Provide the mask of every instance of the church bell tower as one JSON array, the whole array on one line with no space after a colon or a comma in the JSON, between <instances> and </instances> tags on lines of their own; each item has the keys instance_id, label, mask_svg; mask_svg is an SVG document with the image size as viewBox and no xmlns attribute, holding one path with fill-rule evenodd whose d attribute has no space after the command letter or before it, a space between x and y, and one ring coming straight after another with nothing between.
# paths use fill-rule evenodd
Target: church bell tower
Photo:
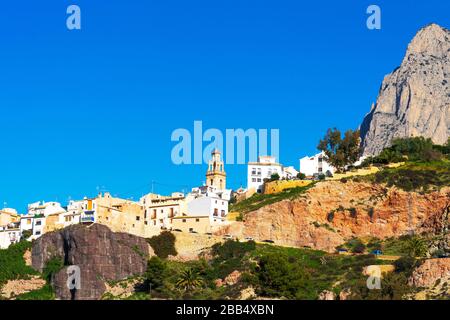
<instances>
[{"instance_id":1,"label":"church bell tower","mask_svg":"<svg viewBox=\"0 0 450 320\"><path fill-rule=\"evenodd\" d=\"M208 169L206 175L206 185L211 187L215 187L220 190L226 190L226 174L224 168L224 164L221 158L221 153L216 148L212 153L212 158L208 164Z\"/></svg>"}]
</instances>

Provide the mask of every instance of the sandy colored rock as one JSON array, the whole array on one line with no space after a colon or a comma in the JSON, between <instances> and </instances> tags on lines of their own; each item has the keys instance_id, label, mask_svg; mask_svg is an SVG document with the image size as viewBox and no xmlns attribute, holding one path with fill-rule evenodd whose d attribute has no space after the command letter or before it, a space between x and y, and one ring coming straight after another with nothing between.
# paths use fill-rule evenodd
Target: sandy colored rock
<instances>
[{"instance_id":1,"label":"sandy colored rock","mask_svg":"<svg viewBox=\"0 0 450 320\"><path fill-rule=\"evenodd\" d=\"M242 275L240 271L236 270L235 270L226 277L225 277L224 281L226 285L230 285L228 286L234 285L240 280L241 276Z\"/></svg>"},{"instance_id":2,"label":"sandy colored rock","mask_svg":"<svg viewBox=\"0 0 450 320\"><path fill-rule=\"evenodd\" d=\"M135 279L129 279L122 281L113 284L105 283L106 289L104 294L109 294L116 298L123 299L127 298L134 294L136 290L136 287L144 281L145 280L137 278Z\"/></svg>"},{"instance_id":3,"label":"sandy colored rock","mask_svg":"<svg viewBox=\"0 0 450 320\"><path fill-rule=\"evenodd\" d=\"M336 300L336 294L334 292L326 290L325 290L319 294L318 300Z\"/></svg>"},{"instance_id":4,"label":"sandy colored rock","mask_svg":"<svg viewBox=\"0 0 450 320\"><path fill-rule=\"evenodd\" d=\"M249 287L242 290L241 289L240 295L238 299L239 300L247 300L256 298L256 294L254 289L253 287Z\"/></svg>"},{"instance_id":5,"label":"sandy colored rock","mask_svg":"<svg viewBox=\"0 0 450 320\"><path fill-rule=\"evenodd\" d=\"M435 285L439 279L440 283L447 282L450 284L450 258L442 258L440 259L427 259L424 263L414 270L408 282L410 286L411 285L418 287L431 287Z\"/></svg>"},{"instance_id":6,"label":"sandy colored rock","mask_svg":"<svg viewBox=\"0 0 450 320\"><path fill-rule=\"evenodd\" d=\"M351 290L349 289L344 289L346 290L342 290L339 294L339 300L348 300L348 299L351 295Z\"/></svg>"},{"instance_id":7,"label":"sandy colored rock","mask_svg":"<svg viewBox=\"0 0 450 320\"><path fill-rule=\"evenodd\" d=\"M378 155L384 148L389 146L393 138L416 136L421 136L432 139L437 144L445 144L450 134L450 31L435 24L432 24L420 30L409 45L401 66L392 73L386 76L381 86L377 102L372 107L371 111L366 116L361 126L361 132L363 151L364 155Z\"/></svg>"},{"instance_id":8,"label":"sandy colored rock","mask_svg":"<svg viewBox=\"0 0 450 320\"><path fill-rule=\"evenodd\" d=\"M7 299L14 299L14 297L32 291L40 289L46 284L46 281L36 276L35 276L30 279L12 280L8 281L1 289L1 295Z\"/></svg>"},{"instance_id":9,"label":"sandy colored rock","mask_svg":"<svg viewBox=\"0 0 450 320\"><path fill-rule=\"evenodd\" d=\"M31 250L29 249L27 249L24 254L23 257L26 265L28 266L32 266L32 257Z\"/></svg>"}]
</instances>

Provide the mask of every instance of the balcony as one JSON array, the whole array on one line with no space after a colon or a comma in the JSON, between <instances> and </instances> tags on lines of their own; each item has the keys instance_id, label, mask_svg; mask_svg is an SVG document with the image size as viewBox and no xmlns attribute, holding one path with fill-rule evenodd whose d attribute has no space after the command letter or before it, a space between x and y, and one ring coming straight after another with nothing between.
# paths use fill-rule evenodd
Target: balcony
<instances>
[{"instance_id":1,"label":"balcony","mask_svg":"<svg viewBox=\"0 0 450 320\"><path fill-rule=\"evenodd\" d=\"M91 223L95 222L95 220L94 216L83 216L85 217L81 217L81 222L84 223L88 223L93 222Z\"/></svg>"}]
</instances>

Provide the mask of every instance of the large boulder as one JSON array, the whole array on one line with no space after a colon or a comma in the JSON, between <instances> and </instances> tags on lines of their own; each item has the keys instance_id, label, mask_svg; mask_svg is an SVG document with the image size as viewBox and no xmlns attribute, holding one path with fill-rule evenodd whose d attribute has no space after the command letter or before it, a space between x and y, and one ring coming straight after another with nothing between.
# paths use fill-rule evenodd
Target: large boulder
<instances>
[{"instance_id":1,"label":"large boulder","mask_svg":"<svg viewBox=\"0 0 450 320\"><path fill-rule=\"evenodd\" d=\"M90 226L76 225L57 231L45 234L34 242L32 250L32 267L42 273L48 261L55 257L63 259L65 267L53 276L52 282L57 298L62 299L100 299L106 288L104 282L121 280L134 275L141 275L146 271L147 261L151 253L149 245L144 238L125 233L114 233L108 227L98 224L94 224ZM67 284L69 277L68 266L78 266L80 270L80 278L81 288L71 292Z\"/></svg>"}]
</instances>

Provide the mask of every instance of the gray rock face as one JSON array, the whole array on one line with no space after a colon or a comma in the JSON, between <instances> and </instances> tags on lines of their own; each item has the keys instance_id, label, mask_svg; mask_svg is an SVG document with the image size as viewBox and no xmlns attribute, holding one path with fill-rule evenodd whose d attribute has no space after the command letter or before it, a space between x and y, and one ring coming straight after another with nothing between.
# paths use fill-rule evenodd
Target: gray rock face
<instances>
[{"instance_id":1,"label":"gray rock face","mask_svg":"<svg viewBox=\"0 0 450 320\"><path fill-rule=\"evenodd\" d=\"M104 281L121 280L134 275L141 275L146 271L147 261L151 254L150 247L144 238L124 233L114 233L107 226L97 224L88 227L80 225L71 226L61 230L45 234L33 243L32 252L32 267L42 272L48 261L54 257L58 257L64 260L65 267L53 276L52 282L57 298L64 300L76 299L74 300L99 299L106 289ZM68 279L68 268L71 264L80 267L81 289L74 291L69 290L67 283Z\"/></svg>"},{"instance_id":2,"label":"gray rock face","mask_svg":"<svg viewBox=\"0 0 450 320\"><path fill-rule=\"evenodd\" d=\"M408 47L406 55L400 67L384 78L377 101L365 118L361 126L361 134L363 151L363 155L376 155L391 144L392 139L402 137L421 136L432 139L435 144L445 144L450 134L450 31L435 24L432 24L420 30Z\"/></svg>"}]
</instances>

